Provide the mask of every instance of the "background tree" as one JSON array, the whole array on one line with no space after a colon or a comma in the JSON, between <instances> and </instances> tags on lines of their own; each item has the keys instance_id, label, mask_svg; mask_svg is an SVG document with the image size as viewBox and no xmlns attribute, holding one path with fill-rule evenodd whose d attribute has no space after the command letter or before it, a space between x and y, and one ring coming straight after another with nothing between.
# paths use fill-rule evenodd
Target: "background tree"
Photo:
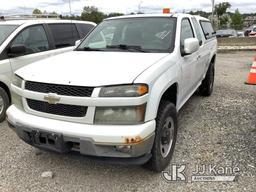
<instances>
[{"instance_id":1,"label":"background tree","mask_svg":"<svg viewBox=\"0 0 256 192\"><path fill-rule=\"evenodd\" d=\"M243 18L238 9L237 8L235 12L231 17L231 22L232 20L231 24L234 29L239 30L243 29Z\"/></svg>"},{"instance_id":2,"label":"background tree","mask_svg":"<svg viewBox=\"0 0 256 192\"><path fill-rule=\"evenodd\" d=\"M230 23L230 16L228 15L223 15L219 18L219 22L220 28L226 28L230 26L228 26Z\"/></svg>"},{"instance_id":3,"label":"background tree","mask_svg":"<svg viewBox=\"0 0 256 192\"><path fill-rule=\"evenodd\" d=\"M32 13L35 14L42 14L42 11L39 9L34 9Z\"/></svg>"},{"instance_id":4,"label":"background tree","mask_svg":"<svg viewBox=\"0 0 256 192\"><path fill-rule=\"evenodd\" d=\"M200 11L202 10L192 11L192 9L189 13L189 14L194 15L199 15L203 17L207 18L212 14L210 12Z\"/></svg>"},{"instance_id":5,"label":"background tree","mask_svg":"<svg viewBox=\"0 0 256 192\"><path fill-rule=\"evenodd\" d=\"M111 13L106 16L107 17L113 17L125 15L121 13Z\"/></svg>"},{"instance_id":6,"label":"background tree","mask_svg":"<svg viewBox=\"0 0 256 192\"><path fill-rule=\"evenodd\" d=\"M217 16L219 18L224 15L227 11L227 8L228 10L231 6L232 5L228 2L221 2L223 3L216 4L215 7L215 13Z\"/></svg>"},{"instance_id":7,"label":"background tree","mask_svg":"<svg viewBox=\"0 0 256 192\"><path fill-rule=\"evenodd\" d=\"M81 15L81 19L83 20L90 21L97 23L100 23L105 17L104 13L103 13L98 10L99 9L93 6L85 6Z\"/></svg>"},{"instance_id":8,"label":"background tree","mask_svg":"<svg viewBox=\"0 0 256 192\"><path fill-rule=\"evenodd\" d=\"M229 22L230 17L229 16L227 13L227 8L228 10L231 6L232 5L228 2L221 2L223 3L216 4L215 7L215 14L217 15L218 23L219 21L218 26L218 28L227 27L227 25Z\"/></svg>"},{"instance_id":9,"label":"background tree","mask_svg":"<svg viewBox=\"0 0 256 192\"><path fill-rule=\"evenodd\" d=\"M58 15L59 14L55 11L51 12L50 14L54 15Z\"/></svg>"}]
</instances>

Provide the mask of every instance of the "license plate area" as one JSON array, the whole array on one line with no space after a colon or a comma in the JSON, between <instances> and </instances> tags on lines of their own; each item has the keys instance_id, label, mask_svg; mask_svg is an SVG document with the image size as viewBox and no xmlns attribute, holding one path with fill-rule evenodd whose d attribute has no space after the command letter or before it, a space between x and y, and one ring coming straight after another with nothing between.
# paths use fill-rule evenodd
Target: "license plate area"
<instances>
[{"instance_id":1,"label":"license plate area","mask_svg":"<svg viewBox=\"0 0 256 192\"><path fill-rule=\"evenodd\" d=\"M47 132L37 130L33 130L30 134L31 140L34 146L41 148L47 149L53 151L64 153L69 152L71 147L70 147L69 143L65 142L64 141L63 136L62 134Z\"/></svg>"}]
</instances>

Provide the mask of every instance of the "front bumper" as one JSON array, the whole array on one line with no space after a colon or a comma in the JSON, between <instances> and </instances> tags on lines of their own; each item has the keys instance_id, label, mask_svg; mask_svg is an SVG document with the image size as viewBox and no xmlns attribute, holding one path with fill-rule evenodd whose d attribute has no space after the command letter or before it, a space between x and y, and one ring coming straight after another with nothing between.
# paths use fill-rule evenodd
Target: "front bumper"
<instances>
[{"instance_id":1,"label":"front bumper","mask_svg":"<svg viewBox=\"0 0 256 192\"><path fill-rule=\"evenodd\" d=\"M27 143L36 147L63 153L71 151L77 151L85 155L104 157L133 158L141 157L150 154L154 140L155 122L154 120L140 125L93 125L85 124L63 121L41 117L29 114L17 108L16 106L12 105L7 111L7 117L10 127L12 127L19 137ZM51 146L52 140L57 137L56 141ZM49 145L48 139L51 141ZM45 142L41 142L42 139Z\"/></svg>"}]
</instances>

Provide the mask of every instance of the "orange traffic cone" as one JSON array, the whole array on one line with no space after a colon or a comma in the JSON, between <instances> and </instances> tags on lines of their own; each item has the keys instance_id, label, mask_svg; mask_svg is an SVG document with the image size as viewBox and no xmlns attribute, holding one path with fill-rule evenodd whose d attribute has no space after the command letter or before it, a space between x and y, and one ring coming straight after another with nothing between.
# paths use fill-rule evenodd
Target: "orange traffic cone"
<instances>
[{"instance_id":1,"label":"orange traffic cone","mask_svg":"<svg viewBox=\"0 0 256 192\"><path fill-rule=\"evenodd\" d=\"M251 68L250 73L249 73L247 81L244 83L252 85L256 85L256 57L254 57L254 61Z\"/></svg>"}]
</instances>

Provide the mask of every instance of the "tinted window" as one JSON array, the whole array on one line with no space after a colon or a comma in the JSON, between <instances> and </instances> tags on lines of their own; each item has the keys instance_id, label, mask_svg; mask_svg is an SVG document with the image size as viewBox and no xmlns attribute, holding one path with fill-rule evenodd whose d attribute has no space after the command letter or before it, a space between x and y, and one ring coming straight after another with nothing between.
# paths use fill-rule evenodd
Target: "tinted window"
<instances>
[{"instance_id":1,"label":"tinted window","mask_svg":"<svg viewBox=\"0 0 256 192\"><path fill-rule=\"evenodd\" d=\"M101 49L105 51L138 51L139 48L141 51L152 52L169 52L173 50L174 44L174 40L176 29L176 18L154 18L149 17L145 18L132 18L107 20L98 25L93 31L83 42L78 49L83 51L84 47L89 48L94 48ZM125 49L125 47L129 47L132 49Z\"/></svg>"},{"instance_id":2,"label":"tinted window","mask_svg":"<svg viewBox=\"0 0 256 192\"><path fill-rule=\"evenodd\" d=\"M197 38L199 40L200 46L202 44L203 38L201 31L200 26L196 19L194 18L192 18L192 22L194 27Z\"/></svg>"},{"instance_id":3,"label":"tinted window","mask_svg":"<svg viewBox=\"0 0 256 192\"><path fill-rule=\"evenodd\" d=\"M204 33L206 39L209 39L215 36L215 34L212 26L210 22L208 21L200 21L200 23Z\"/></svg>"},{"instance_id":4,"label":"tinted window","mask_svg":"<svg viewBox=\"0 0 256 192\"><path fill-rule=\"evenodd\" d=\"M8 36L19 26L13 25L0 25L0 45L4 42L7 37L8 39Z\"/></svg>"},{"instance_id":5,"label":"tinted window","mask_svg":"<svg viewBox=\"0 0 256 192\"><path fill-rule=\"evenodd\" d=\"M76 41L79 39L80 39L78 33L78 32L75 25L74 24L70 24L66 23L68 24L49 24L49 27L52 33L54 40L56 49L57 48L61 48L70 46L74 46Z\"/></svg>"},{"instance_id":6,"label":"tinted window","mask_svg":"<svg viewBox=\"0 0 256 192\"><path fill-rule=\"evenodd\" d=\"M189 19L183 19L181 25L181 45L182 49L184 46L184 40L189 38L193 38L194 36L193 30L191 25Z\"/></svg>"},{"instance_id":7,"label":"tinted window","mask_svg":"<svg viewBox=\"0 0 256 192\"><path fill-rule=\"evenodd\" d=\"M81 33L82 37L80 38L84 38L92 29L93 27L94 29L94 26L89 24L77 24L78 28L79 26L80 31L82 34Z\"/></svg>"},{"instance_id":8,"label":"tinted window","mask_svg":"<svg viewBox=\"0 0 256 192\"><path fill-rule=\"evenodd\" d=\"M35 25L37 26L32 26L27 28L20 33L18 35L14 40L12 43L12 45L19 44L24 44L26 47L26 54L28 54L40 52L49 50L49 46L47 37L44 29L42 25Z\"/></svg>"}]
</instances>

